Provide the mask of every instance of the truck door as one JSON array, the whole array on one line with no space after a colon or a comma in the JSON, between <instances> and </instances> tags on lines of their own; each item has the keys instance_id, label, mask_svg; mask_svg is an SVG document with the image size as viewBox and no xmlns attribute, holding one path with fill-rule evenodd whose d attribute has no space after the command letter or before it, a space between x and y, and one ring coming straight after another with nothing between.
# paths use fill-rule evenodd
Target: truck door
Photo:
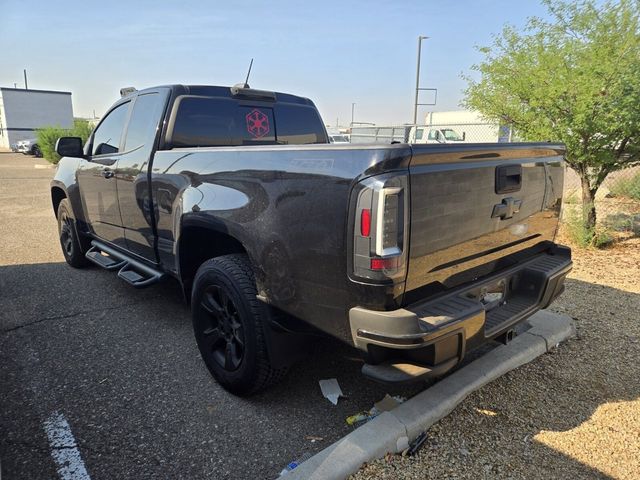
<instances>
[{"instance_id":1,"label":"truck door","mask_svg":"<svg viewBox=\"0 0 640 480\"><path fill-rule=\"evenodd\" d=\"M126 242L128 250L153 262L157 261L155 250L155 222L153 204L148 175L153 149L170 90L165 88L154 91L146 91L136 97L125 136L123 150L118 163L116 175L117 192Z\"/></svg>"},{"instance_id":2,"label":"truck door","mask_svg":"<svg viewBox=\"0 0 640 480\"><path fill-rule=\"evenodd\" d=\"M77 171L77 178L84 211L91 230L97 237L117 245L125 247L124 235L117 195L115 173L120 155L122 135L129 110L130 104L129 100L115 106L102 120L93 133L88 157L86 162L82 162Z\"/></svg>"}]
</instances>

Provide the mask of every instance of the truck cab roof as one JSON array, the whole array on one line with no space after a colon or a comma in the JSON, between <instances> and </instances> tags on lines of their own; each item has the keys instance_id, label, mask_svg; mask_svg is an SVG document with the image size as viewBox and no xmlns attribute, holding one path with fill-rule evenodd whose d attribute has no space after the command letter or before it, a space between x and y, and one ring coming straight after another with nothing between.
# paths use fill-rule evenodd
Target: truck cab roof
<instances>
[{"instance_id":1,"label":"truck cab roof","mask_svg":"<svg viewBox=\"0 0 640 480\"><path fill-rule=\"evenodd\" d=\"M140 90L121 89L127 91L123 97L136 94L142 94L162 88L169 88L172 92L173 96L186 95L228 98L241 98L284 103L289 103L302 105L315 106L313 102L308 98L281 92L278 92L248 88L239 88L236 86L193 85L173 84L150 87Z\"/></svg>"}]
</instances>

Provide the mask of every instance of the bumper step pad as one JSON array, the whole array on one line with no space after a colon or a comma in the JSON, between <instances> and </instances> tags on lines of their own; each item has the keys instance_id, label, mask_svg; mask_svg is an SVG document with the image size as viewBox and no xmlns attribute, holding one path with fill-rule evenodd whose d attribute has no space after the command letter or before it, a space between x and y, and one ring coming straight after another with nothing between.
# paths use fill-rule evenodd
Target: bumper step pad
<instances>
[{"instance_id":1,"label":"bumper step pad","mask_svg":"<svg viewBox=\"0 0 640 480\"><path fill-rule=\"evenodd\" d=\"M418 382L444 374L458 363L458 357L447 361L439 365L431 367L408 363L402 360L386 362L378 365L364 364L362 368L362 374L376 381L384 383L407 383Z\"/></svg>"}]
</instances>

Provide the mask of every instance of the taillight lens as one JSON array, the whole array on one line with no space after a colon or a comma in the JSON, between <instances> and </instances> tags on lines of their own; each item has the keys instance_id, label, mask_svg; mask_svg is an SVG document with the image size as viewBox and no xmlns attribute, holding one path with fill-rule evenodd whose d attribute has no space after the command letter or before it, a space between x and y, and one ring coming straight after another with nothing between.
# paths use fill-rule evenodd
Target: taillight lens
<instances>
[{"instance_id":1,"label":"taillight lens","mask_svg":"<svg viewBox=\"0 0 640 480\"><path fill-rule=\"evenodd\" d=\"M371 219L371 210L366 208L361 210L361 215L360 230L362 237L370 237Z\"/></svg>"},{"instance_id":2,"label":"taillight lens","mask_svg":"<svg viewBox=\"0 0 640 480\"><path fill-rule=\"evenodd\" d=\"M357 222L354 229L354 255L353 262L355 275L365 278L379 280L396 279L404 276L406 272L406 234L408 227L408 184L406 175L387 174L382 176L372 177L364 181L356 187L357 196L355 217Z\"/></svg>"}]
</instances>

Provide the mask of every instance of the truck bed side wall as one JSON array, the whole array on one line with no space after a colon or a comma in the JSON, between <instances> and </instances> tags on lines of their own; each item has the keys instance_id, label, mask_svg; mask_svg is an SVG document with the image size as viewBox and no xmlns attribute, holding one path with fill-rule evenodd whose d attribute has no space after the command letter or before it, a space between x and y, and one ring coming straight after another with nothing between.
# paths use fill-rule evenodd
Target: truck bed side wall
<instances>
[{"instance_id":1,"label":"truck bed side wall","mask_svg":"<svg viewBox=\"0 0 640 480\"><path fill-rule=\"evenodd\" d=\"M152 188L157 218L160 258L165 267L178 275L178 257L181 231L192 226L206 226L231 236L242 243L255 267L259 291L269 302L325 331L350 340L347 318L349 308L358 304L368 304L370 298L385 299L386 286L381 286L374 296L370 288L363 288L349 281L347 276L346 241L349 195L353 184L362 178L383 171L407 169L411 151L406 145L365 148L335 146L307 147L184 149L158 152L154 158L152 174Z\"/></svg>"}]
</instances>

